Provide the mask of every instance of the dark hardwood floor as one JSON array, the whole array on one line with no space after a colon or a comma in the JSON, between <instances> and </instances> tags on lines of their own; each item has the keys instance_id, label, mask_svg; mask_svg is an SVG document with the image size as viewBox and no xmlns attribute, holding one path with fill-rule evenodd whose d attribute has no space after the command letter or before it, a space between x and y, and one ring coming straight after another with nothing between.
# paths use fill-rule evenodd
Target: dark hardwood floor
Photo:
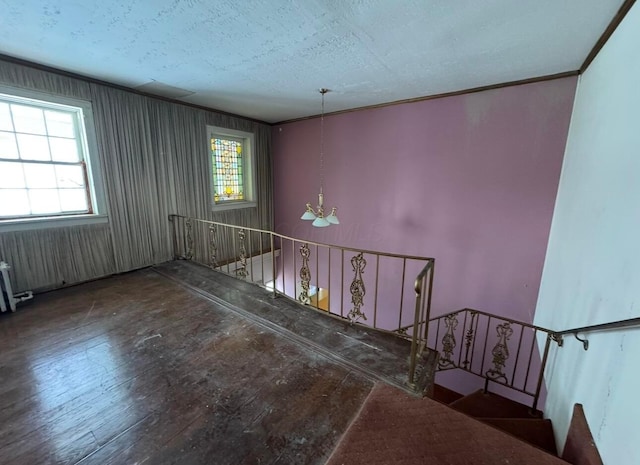
<instances>
[{"instance_id":1,"label":"dark hardwood floor","mask_svg":"<svg viewBox=\"0 0 640 465\"><path fill-rule=\"evenodd\" d=\"M393 385L410 393L415 393L407 386L410 348L410 341L389 333L374 330L366 326L349 324L346 320L327 317L327 313L308 306L303 306L284 297L272 298L271 294L259 287L214 271L209 268L190 261L178 260L157 265L153 269L172 280L215 302L288 339L311 348L315 351L349 368L365 373L371 378ZM430 372L437 360L433 351L429 351L429 356L418 361L418 371ZM371 308L364 308L365 312L371 313Z\"/></svg>"},{"instance_id":2,"label":"dark hardwood floor","mask_svg":"<svg viewBox=\"0 0 640 465\"><path fill-rule=\"evenodd\" d=\"M375 378L293 339L282 336L260 322L202 296L151 269L147 269L37 296L33 302L21 306L16 314L0 314L0 464L235 464L323 464L372 388Z\"/></svg>"}]
</instances>

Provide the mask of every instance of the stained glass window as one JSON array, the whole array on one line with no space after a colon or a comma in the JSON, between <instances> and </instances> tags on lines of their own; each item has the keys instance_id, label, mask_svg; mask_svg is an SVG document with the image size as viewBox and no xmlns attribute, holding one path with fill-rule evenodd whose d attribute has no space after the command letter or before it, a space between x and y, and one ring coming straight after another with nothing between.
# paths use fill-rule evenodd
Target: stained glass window
<instances>
[{"instance_id":1,"label":"stained glass window","mask_svg":"<svg viewBox=\"0 0 640 465\"><path fill-rule=\"evenodd\" d=\"M240 201L245 200L244 187L244 165L243 140L229 137L214 137L211 138L211 151L213 175L213 190L214 200L215 204L232 201Z\"/></svg>"}]
</instances>

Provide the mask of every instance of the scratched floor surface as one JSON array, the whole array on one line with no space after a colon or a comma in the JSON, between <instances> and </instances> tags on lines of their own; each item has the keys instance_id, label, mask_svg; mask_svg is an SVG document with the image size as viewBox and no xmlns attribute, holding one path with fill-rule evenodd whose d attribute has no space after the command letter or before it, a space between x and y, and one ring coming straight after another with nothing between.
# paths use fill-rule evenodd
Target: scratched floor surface
<instances>
[{"instance_id":1,"label":"scratched floor surface","mask_svg":"<svg viewBox=\"0 0 640 465\"><path fill-rule=\"evenodd\" d=\"M323 464L372 388L375 378L289 337L285 337L255 319L217 303L154 271L147 269L37 296L33 302L23 305L16 314L0 315L0 464L219 464Z\"/></svg>"},{"instance_id":2,"label":"scratched floor surface","mask_svg":"<svg viewBox=\"0 0 640 465\"><path fill-rule=\"evenodd\" d=\"M209 268L190 261L178 260L155 266L154 270L208 298L234 309L247 318L269 328L284 337L292 339L349 367L365 373L372 378L408 391L408 364L411 345L410 341L400 338L393 334L372 330L367 326L349 324L346 320L328 318L325 312L316 310L308 306L301 306L297 303L282 297L273 299L270 293L259 287L214 271ZM435 363L435 357L419 360L419 372L423 369L422 362ZM369 323L372 319L371 308L365 306L364 311L369 314Z\"/></svg>"}]
</instances>

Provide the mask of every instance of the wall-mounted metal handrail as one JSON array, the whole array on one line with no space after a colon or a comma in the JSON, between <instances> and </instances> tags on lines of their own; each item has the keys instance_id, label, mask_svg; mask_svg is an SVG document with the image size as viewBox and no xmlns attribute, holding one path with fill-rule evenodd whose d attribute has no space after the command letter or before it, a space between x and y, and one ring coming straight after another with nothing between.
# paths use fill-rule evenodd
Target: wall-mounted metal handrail
<instances>
[{"instance_id":1,"label":"wall-mounted metal handrail","mask_svg":"<svg viewBox=\"0 0 640 465\"><path fill-rule=\"evenodd\" d=\"M577 340L583 344L584 351L589 349L589 340L577 336L581 333L586 333L602 331L610 331L633 327L640 327L640 317L639 317L599 324L580 327L554 332L554 339L561 347L563 344L563 336L568 335L573 335Z\"/></svg>"},{"instance_id":2,"label":"wall-mounted metal handrail","mask_svg":"<svg viewBox=\"0 0 640 465\"><path fill-rule=\"evenodd\" d=\"M640 326L640 317L635 317L637 318L633 318L605 323L581 327L560 331L554 331L554 333L560 336L570 334L585 333L590 332L612 330L625 328L629 327Z\"/></svg>"}]
</instances>

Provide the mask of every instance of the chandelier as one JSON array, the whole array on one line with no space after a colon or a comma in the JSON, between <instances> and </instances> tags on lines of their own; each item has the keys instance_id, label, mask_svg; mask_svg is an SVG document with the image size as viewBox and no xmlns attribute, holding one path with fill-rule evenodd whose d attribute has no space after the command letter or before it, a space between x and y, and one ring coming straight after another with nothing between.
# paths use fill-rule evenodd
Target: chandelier
<instances>
[{"instance_id":1,"label":"chandelier","mask_svg":"<svg viewBox=\"0 0 640 465\"><path fill-rule=\"evenodd\" d=\"M332 208L328 216L325 217L323 189L324 173L324 161L323 157L324 153L324 96L330 90L322 87L319 91L321 95L322 102L321 107L320 132L320 169L319 173L320 181L320 188L318 196L318 205L315 211L310 203L306 203L306 210L301 217L302 220L313 220L312 225L316 227L326 227L332 224L338 225L340 223L336 214L337 207Z\"/></svg>"}]
</instances>

